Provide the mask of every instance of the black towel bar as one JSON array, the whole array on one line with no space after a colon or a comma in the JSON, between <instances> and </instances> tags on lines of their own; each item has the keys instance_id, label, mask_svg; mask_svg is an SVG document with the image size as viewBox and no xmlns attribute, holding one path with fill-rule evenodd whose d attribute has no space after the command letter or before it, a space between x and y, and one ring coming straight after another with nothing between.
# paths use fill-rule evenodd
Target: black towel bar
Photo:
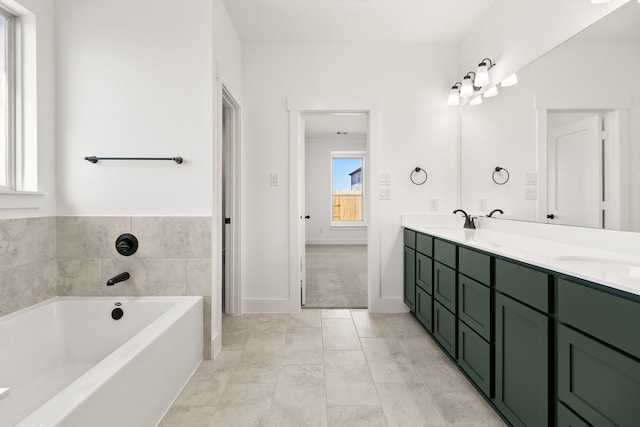
<instances>
[{"instance_id":1,"label":"black towel bar","mask_svg":"<svg viewBox=\"0 0 640 427\"><path fill-rule=\"evenodd\" d=\"M183 161L182 157L106 157L88 156L83 159L95 164L100 160L140 160L144 161L151 160L170 160L175 162L180 165Z\"/></svg>"}]
</instances>

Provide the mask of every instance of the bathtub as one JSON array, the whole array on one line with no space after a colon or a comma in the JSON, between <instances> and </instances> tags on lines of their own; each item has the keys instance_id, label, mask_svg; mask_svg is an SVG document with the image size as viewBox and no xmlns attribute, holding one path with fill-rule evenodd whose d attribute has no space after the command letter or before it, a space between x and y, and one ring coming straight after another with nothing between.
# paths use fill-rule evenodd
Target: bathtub
<instances>
[{"instance_id":1,"label":"bathtub","mask_svg":"<svg viewBox=\"0 0 640 427\"><path fill-rule=\"evenodd\" d=\"M157 425L201 361L203 352L203 310L201 297L107 297L101 298L57 297L0 318L0 389L8 389L0 398L0 427L29 427L64 426L77 427L121 426L144 427Z\"/></svg>"}]
</instances>

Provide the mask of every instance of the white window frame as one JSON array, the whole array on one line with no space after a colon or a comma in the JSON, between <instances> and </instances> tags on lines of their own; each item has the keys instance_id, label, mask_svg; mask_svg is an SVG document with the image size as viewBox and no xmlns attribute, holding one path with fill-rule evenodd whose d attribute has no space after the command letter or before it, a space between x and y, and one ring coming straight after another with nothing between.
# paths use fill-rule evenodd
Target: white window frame
<instances>
[{"instance_id":1,"label":"white window frame","mask_svg":"<svg viewBox=\"0 0 640 427\"><path fill-rule=\"evenodd\" d=\"M367 151L331 151L330 156L330 167L331 171L329 188L330 216L330 221L331 227L342 228L348 227L352 228L367 227L366 202L366 188L365 177L366 159ZM334 159L341 159L339 158L360 159L361 161L362 174L361 188L361 201L362 221L334 221L333 216L333 180L334 176L333 163Z\"/></svg>"},{"instance_id":2,"label":"white window frame","mask_svg":"<svg viewBox=\"0 0 640 427\"><path fill-rule=\"evenodd\" d=\"M7 79L6 86L7 94L6 107L7 109L5 118L7 122L6 147L2 147L6 152L7 158L6 185L0 185L0 191L15 191L16 187L16 157L17 153L16 138L16 120L17 116L16 111L16 64L16 16L0 6L0 14L5 20L6 42L7 55L6 59L7 71Z\"/></svg>"}]
</instances>

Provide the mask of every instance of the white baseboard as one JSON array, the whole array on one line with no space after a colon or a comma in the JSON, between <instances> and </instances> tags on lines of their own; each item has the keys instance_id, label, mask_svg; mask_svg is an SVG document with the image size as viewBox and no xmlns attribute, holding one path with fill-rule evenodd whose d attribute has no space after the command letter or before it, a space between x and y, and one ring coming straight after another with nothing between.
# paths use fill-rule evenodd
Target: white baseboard
<instances>
[{"instance_id":1,"label":"white baseboard","mask_svg":"<svg viewBox=\"0 0 640 427\"><path fill-rule=\"evenodd\" d=\"M216 332L214 336L213 335L210 342L211 350L211 360L216 359L218 355L222 348L222 339L221 334Z\"/></svg>"},{"instance_id":2,"label":"white baseboard","mask_svg":"<svg viewBox=\"0 0 640 427\"><path fill-rule=\"evenodd\" d=\"M307 240L305 243L308 245L367 245L367 239L350 239L344 240L346 239L335 240L325 239L323 240Z\"/></svg>"}]
</instances>

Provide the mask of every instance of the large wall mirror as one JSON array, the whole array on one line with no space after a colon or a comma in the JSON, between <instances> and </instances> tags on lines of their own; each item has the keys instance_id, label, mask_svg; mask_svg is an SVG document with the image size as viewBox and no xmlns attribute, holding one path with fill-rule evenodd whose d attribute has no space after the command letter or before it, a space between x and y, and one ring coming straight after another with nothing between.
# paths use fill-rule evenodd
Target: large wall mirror
<instances>
[{"instance_id":1,"label":"large wall mirror","mask_svg":"<svg viewBox=\"0 0 640 427\"><path fill-rule=\"evenodd\" d=\"M462 169L461 195L463 208L478 214L485 214L498 207L504 211L504 219L520 220L640 232L640 79L640 4L635 1L626 4L518 72L519 84L506 88L498 87L499 96L485 99L481 105L462 107L461 157ZM509 174L507 183L500 175L497 184L493 179L497 167L506 169Z\"/></svg>"}]
</instances>

